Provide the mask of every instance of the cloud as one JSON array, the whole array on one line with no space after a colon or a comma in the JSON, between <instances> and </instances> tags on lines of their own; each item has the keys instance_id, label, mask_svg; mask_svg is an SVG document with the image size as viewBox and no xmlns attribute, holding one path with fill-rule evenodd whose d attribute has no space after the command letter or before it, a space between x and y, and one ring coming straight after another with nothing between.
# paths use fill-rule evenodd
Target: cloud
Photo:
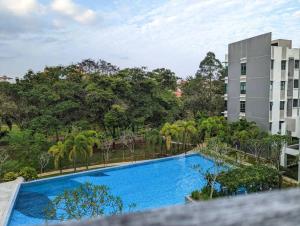
<instances>
[{"instance_id":1,"label":"cloud","mask_svg":"<svg viewBox=\"0 0 300 226\"><path fill-rule=\"evenodd\" d=\"M294 17L299 18L300 18L300 10L293 13L293 15Z\"/></svg>"},{"instance_id":2,"label":"cloud","mask_svg":"<svg viewBox=\"0 0 300 226\"><path fill-rule=\"evenodd\" d=\"M208 51L213 51L222 62L229 43L271 31L274 39L279 38L292 39L295 47L300 47L300 15L300 5L293 0L259 0L251 1L229 0L149 0L145 1L119 0L46 0L35 0L39 6L42 2L43 15L36 13L36 7L29 7L26 15L16 14L6 8L0 7L0 40L7 33L5 47L0 45L0 53L5 52L9 56L21 56L10 61L0 62L0 74L22 74L29 68L40 70L46 65L68 64L86 58L101 58L123 67L140 66L144 65L151 69L158 67L167 67L176 72L178 76L184 77L194 74L200 62ZM0 2L19 2L16 0L0 0ZM101 16L100 24L96 19Z\"/></svg>"},{"instance_id":3,"label":"cloud","mask_svg":"<svg viewBox=\"0 0 300 226\"><path fill-rule=\"evenodd\" d=\"M17 16L26 16L32 13L36 13L40 11L38 10L41 9L41 5L35 0L0 0L0 11L7 11Z\"/></svg>"},{"instance_id":4,"label":"cloud","mask_svg":"<svg viewBox=\"0 0 300 226\"><path fill-rule=\"evenodd\" d=\"M71 0L53 0L53 1L51 5L52 10L53 10L76 21L80 23L85 24L92 22L96 17L96 12L91 9L87 9L75 3Z\"/></svg>"}]
</instances>

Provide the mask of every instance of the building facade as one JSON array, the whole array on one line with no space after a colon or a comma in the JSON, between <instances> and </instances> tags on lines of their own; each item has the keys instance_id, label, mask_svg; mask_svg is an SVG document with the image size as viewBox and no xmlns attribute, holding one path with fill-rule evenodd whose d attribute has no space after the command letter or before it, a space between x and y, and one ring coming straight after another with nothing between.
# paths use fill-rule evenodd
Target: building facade
<instances>
[{"instance_id":1,"label":"building facade","mask_svg":"<svg viewBox=\"0 0 300 226\"><path fill-rule=\"evenodd\" d=\"M280 39L276 40L272 40L272 33L267 33L261 35L229 44L228 49L228 76L225 80L226 86L225 102L227 107L224 116L230 121L236 121L242 118L255 122L260 128L273 134L287 134L295 138L295 144L283 148L281 156L281 165L287 166L287 155L299 156L300 152L300 147L299 143L300 137L300 111L299 70L300 48L292 48L292 41ZM300 162L298 162L298 179L300 182Z\"/></svg>"}]
</instances>

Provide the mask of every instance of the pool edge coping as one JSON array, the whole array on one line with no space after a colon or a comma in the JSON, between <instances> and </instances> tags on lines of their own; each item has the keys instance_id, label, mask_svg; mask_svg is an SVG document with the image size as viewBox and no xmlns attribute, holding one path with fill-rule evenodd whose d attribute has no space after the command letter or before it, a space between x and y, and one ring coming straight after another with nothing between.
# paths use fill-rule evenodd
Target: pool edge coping
<instances>
[{"instance_id":1,"label":"pool edge coping","mask_svg":"<svg viewBox=\"0 0 300 226\"><path fill-rule=\"evenodd\" d=\"M120 165L106 167L88 170L80 172L72 173L69 174L56 176L44 178L26 182L27 181L20 183L25 185L27 184L31 184L45 181L55 179L63 178L72 177L76 175L82 175L91 173L99 171L102 171L114 169L121 168L129 166L134 166L139 165L150 162L163 161L176 158L187 156L196 155L200 155L204 157L201 153L195 152L188 152L190 153L176 155L174 156L165 157L161 158L145 160L136 161L136 162L122 164L122 162L120 162Z\"/></svg>"},{"instance_id":2,"label":"pool edge coping","mask_svg":"<svg viewBox=\"0 0 300 226\"><path fill-rule=\"evenodd\" d=\"M24 183L24 179L23 177L19 177L15 180L18 182L14 189L13 193L10 198L8 204L8 210L4 213L4 217L3 226L8 226L9 221L11 217L12 212L14 208L19 191L21 187L21 184Z\"/></svg>"}]
</instances>

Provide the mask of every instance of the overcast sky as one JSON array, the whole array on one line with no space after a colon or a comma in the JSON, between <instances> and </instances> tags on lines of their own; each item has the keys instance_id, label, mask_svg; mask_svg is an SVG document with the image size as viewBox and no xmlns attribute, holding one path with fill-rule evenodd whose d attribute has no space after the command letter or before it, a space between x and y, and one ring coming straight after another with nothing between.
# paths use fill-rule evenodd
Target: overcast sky
<instances>
[{"instance_id":1,"label":"overcast sky","mask_svg":"<svg viewBox=\"0 0 300 226\"><path fill-rule=\"evenodd\" d=\"M300 47L300 0L257 0L150 0L0 0L0 74L16 77L22 77L28 69L42 70L45 65L49 66L74 63L86 58L103 59L121 67L145 66L151 69L159 67L166 67L176 72L178 76L184 77L194 74L201 60L208 51L213 51L222 61L227 50L227 44L241 39L268 32L273 32L273 38L281 38L292 39L294 47Z\"/></svg>"}]
</instances>

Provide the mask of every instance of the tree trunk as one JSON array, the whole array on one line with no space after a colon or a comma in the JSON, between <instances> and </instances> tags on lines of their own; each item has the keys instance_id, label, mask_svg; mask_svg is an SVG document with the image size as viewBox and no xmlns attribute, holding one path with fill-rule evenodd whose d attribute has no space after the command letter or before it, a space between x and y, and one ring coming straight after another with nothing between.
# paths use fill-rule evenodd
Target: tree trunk
<instances>
[{"instance_id":1,"label":"tree trunk","mask_svg":"<svg viewBox=\"0 0 300 226\"><path fill-rule=\"evenodd\" d=\"M76 158L74 156L73 161L74 172L76 172Z\"/></svg>"},{"instance_id":2,"label":"tree trunk","mask_svg":"<svg viewBox=\"0 0 300 226\"><path fill-rule=\"evenodd\" d=\"M86 157L86 168L88 171L89 162L88 157Z\"/></svg>"},{"instance_id":3,"label":"tree trunk","mask_svg":"<svg viewBox=\"0 0 300 226\"><path fill-rule=\"evenodd\" d=\"M59 162L60 174L62 174L62 160L60 158Z\"/></svg>"},{"instance_id":4,"label":"tree trunk","mask_svg":"<svg viewBox=\"0 0 300 226\"><path fill-rule=\"evenodd\" d=\"M60 141L59 140L58 130L56 128L55 134L56 132L56 142Z\"/></svg>"},{"instance_id":5,"label":"tree trunk","mask_svg":"<svg viewBox=\"0 0 300 226\"><path fill-rule=\"evenodd\" d=\"M113 135L112 133L113 137L113 142L112 147L114 150L116 145L115 145L116 131L115 127L114 126L113 129Z\"/></svg>"}]
</instances>

